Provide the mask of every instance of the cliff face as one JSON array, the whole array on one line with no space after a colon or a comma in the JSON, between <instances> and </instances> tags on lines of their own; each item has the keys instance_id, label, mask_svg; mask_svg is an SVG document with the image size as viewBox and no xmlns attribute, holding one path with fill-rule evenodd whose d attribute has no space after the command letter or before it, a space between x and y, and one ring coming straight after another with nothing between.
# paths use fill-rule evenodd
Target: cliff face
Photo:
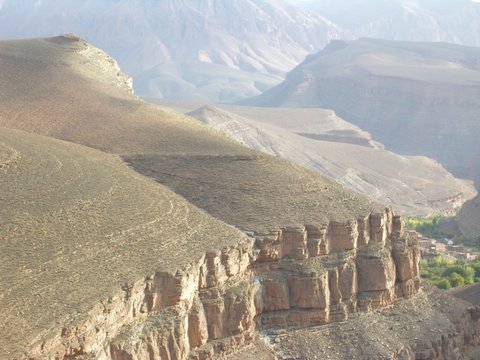
<instances>
[{"instance_id":1,"label":"cliff face","mask_svg":"<svg viewBox=\"0 0 480 360\"><path fill-rule=\"evenodd\" d=\"M393 306L373 311L354 314L345 322L332 323L326 326L270 332L268 344L281 359L331 359L335 360L350 359L397 359L407 360L422 359L427 360L478 359L478 353L473 351L480 341L480 333L479 320L480 308L454 298L444 291L425 286L419 293L407 300L400 300Z\"/></svg>"},{"instance_id":2,"label":"cliff face","mask_svg":"<svg viewBox=\"0 0 480 360\"><path fill-rule=\"evenodd\" d=\"M286 228L276 233L256 236L251 242L207 252L203 258L175 274L157 272L138 282L124 285L121 296L107 300L91 311L88 321L73 328L65 328L59 338L43 343L30 355L35 358L75 357L89 354L101 359L143 359L147 358L178 359L207 359L220 352L232 352L253 341L257 330L299 328L347 320L351 313L381 308L392 304L400 298L410 297L419 291L418 259L419 253L416 242L402 235L400 220L388 208L385 212L343 223L333 222L320 226L306 226L301 229Z\"/></svg>"}]
</instances>

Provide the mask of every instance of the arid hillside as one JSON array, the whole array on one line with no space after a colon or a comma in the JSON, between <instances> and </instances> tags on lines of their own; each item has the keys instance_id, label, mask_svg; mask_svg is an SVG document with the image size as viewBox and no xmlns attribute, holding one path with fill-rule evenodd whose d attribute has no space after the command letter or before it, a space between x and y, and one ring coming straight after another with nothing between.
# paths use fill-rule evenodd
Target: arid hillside
<instances>
[{"instance_id":1,"label":"arid hillside","mask_svg":"<svg viewBox=\"0 0 480 360\"><path fill-rule=\"evenodd\" d=\"M469 239L475 240L480 238L480 196L477 195L476 197L466 202L462 207L458 213L456 217L456 221L459 227L460 232Z\"/></svg>"},{"instance_id":2,"label":"arid hillside","mask_svg":"<svg viewBox=\"0 0 480 360\"><path fill-rule=\"evenodd\" d=\"M0 90L2 94L0 98L0 125L24 130L71 141L119 154L154 152L187 154L199 151L204 154L228 154L241 152L242 148L177 113L141 101L131 93L130 81L120 70L115 61L103 52L91 46L75 36L35 40L8 41L0 43ZM185 141L176 141L180 137Z\"/></svg>"},{"instance_id":3,"label":"arid hillside","mask_svg":"<svg viewBox=\"0 0 480 360\"><path fill-rule=\"evenodd\" d=\"M224 105L220 107L207 106L187 113L242 144L256 150L283 158L326 176L354 191L370 197L381 203L392 205L400 214L409 216L441 213L445 215L454 215L465 201L471 199L476 193L472 183L455 178L434 160L419 156L401 156L383 149L383 145L374 141L368 133L336 116L333 111L321 109L268 108L231 106Z\"/></svg>"},{"instance_id":4,"label":"arid hillside","mask_svg":"<svg viewBox=\"0 0 480 360\"><path fill-rule=\"evenodd\" d=\"M244 234L209 216L166 188L131 171L119 158L85 147L15 130L0 128L1 219L2 237L0 244L0 308L3 314L0 320L0 359L11 359L29 355L40 358L53 349L58 350L62 343L79 341L80 336L86 338L90 348L76 350L78 354L101 350L104 340L113 338L123 326L137 317L132 309L141 299L127 301L131 287L140 286L146 276L161 274L166 278L202 259L207 250L237 245L247 241ZM102 307L114 309L120 313L109 315Z\"/></svg>"},{"instance_id":5,"label":"arid hillside","mask_svg":"<svg viewBox=\"0 0 480 360\"><path fill-rule=\"evenodd\" d=\"M188 117L142 101L131 94L129 82L110 57L75 36L0 43L0 223L3 236L0 243L0 309L5 315L0 322L0 359L189 359L242 358L258 343L267 354L283 359L291 358L289 349L276 348L278 332L303 331L307 337L295 336L294 347L305 349L304 358L329 343L317 333L337 324L349 333L350 318L395 309L404 304L414 308L421 302L422 320L439 331L430 336L412 339L394 328L397 318L377 317L377 325L353 334L350 343L361 340L376 344L376 337L388 331L405 351L375 350L373 357L407 355L414 359L428 354L440 354L434 359L467 358L480 342L480 308L454 302L449 317L440 316L435 301L427 301L419 276L419 248L416 240L402 232L401 219L392 210L302 167L244 147ZM408 328L417 321L406 316L397 319Z\"/></svg>"},{"instance_id":6,"label":"arid hillside","mask_svg":"<svg viewBox=\"0 0 480 360\"><path fill-rule=\"evenodd\" d=\"M338 220L348 218L352 214L381 208L368 198L350 192L329 180L279 159L250 150L186 116L139 100L130 91L123 76L111 58L78 38L58 37L44 40L29 40L5 42L0 44L0 72L2 76L1 85L6 95L0 98L0 125L32 132L78 143L119 155L144 174L161 173L169 182L178 183L189 180L195 184L191 192L176 190L194 203L203 182L211 187L211 191L237 185L239 180L252 182L259 192L251 194L254 202L261 202L258 195L270 193L281 203L293 201L295 196L290 197L267 188L282 190L287 177L297 178L299 196L315 191L320 198L331 199L347 206L332 206L322 211L323 220L335 218L338 210ZM213 195L202 197L202 201L217 201L219 206L232 206L224 201L224 197L217 197ZM275 205L275 201L264 203L277 213L289 217L288 212ZM264 183L257 180L263 173L270 179ZM243 201L239 205L247 209L256 207ZM239 189L239 194L244 197L248 194L244 189ZM298 225L295 220L291 224L283 223L278 219L280 225ZM306 213L299 214L292 212L296 216L311 216ZM205 177L195 175L197 171L203 172ZM267 218L273 220L276 216L269 214Z\"/></svg>"},{"instance_id":7,"label":"arid hillside","mask_svg":"<svg viewBox=\"0 0 480 360\"><path fill-rule=\"evenodd\" d=\"M286 81L247 103L263 106L321 107L334 109L339 116L369 132L388 149L403 155L425 155L438 161L456 176L479 180L476 170L480 153L480 125L477 120L480 103L480 66L478 60L480 56L480 48L441 43L406 42L368 39L353 41L334 41L322 51L307 58L305 62L288 74Z\"/></svg>"}]
</instances>

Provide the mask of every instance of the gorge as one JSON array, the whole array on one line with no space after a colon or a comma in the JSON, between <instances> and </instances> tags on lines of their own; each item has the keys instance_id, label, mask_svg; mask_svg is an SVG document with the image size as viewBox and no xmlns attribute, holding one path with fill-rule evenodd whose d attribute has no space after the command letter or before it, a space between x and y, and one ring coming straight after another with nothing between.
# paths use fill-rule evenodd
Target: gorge
<instances>
[{"instance_id":1,"label":"gorge","mask_svg":"<svg viewBox=\"0 0 480 360\"><path fill-rule=\"evenodd\" d=\"M467 359L474 356L480 340L480 307L422 286L418 271L419 254L417 241L402 232L401 219L390 209L298 165L248 149L184 115L141 100L131 93L131 83L109 56L73 35L52 38L0 42L0 153L1 195L0 307L6 315L0 319L0 359L187 359L256 358L268 359L313 358L325 351L330 358ZM359 344L347 347L342 341ZM395 340L398 347L386 347Z\"/></svg>"}]
</instances>

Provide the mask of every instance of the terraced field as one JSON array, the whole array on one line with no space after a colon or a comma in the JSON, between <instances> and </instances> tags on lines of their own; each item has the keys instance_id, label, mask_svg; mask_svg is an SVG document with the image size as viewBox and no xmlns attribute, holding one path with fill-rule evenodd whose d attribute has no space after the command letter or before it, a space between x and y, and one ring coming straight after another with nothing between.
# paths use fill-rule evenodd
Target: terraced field
<instances>
[{"instance_id":1,"label":"terraced field","mask_svg":"<svg viewBox=\"0 0 480 360\"><path fill-rule=\"evenodd\" d=\"M2 237L0 244L0 308L2 312L0 319L0 359L11 359L35 347L38 342L59 335L59 329L81 322L98 303L114 296L125 296L121 288L157 271L172 273L201 258L207 249L227 246L246 240L243 234L200 211L167 189L137 174L125 166L118 158L85 147L19 131L0 128L0 204L0 225Z\"/></svg>"}]
</instances>

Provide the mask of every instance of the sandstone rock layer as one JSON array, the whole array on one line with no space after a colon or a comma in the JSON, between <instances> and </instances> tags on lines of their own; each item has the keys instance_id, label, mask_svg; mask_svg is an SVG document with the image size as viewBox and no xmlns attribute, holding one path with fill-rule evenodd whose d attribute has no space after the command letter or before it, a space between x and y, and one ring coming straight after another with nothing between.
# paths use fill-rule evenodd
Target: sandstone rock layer
<instances>
[{"instance_id":1,"label":"sandstone rock layer","mask_svg":"<svg viewBox=\"0 0 480 360\"><path fill-rule=\"evenodd\" d=\"M92 310L88 321L71 328L64 328L59 338L51 344L45 343L30 355L34 358L76 357L80 354L89 354L97 358L121 360L128 359L208 359L219 353L229 353L253 342L257 331L268 329L290 329L321 325L346 320L352 313L377 309L393 304L397 299L412 297L419 289L418 259L419 253L416 242L402 234L399 219L388 209L384 212L344 223L334 222L318 226L308 225L301 229L287 228L265 235L256 234L251 242L209 251L197 262L175 273L156 272L124 287L122 297L109 299ZM109 326L122 321L125 325L111 338ZM105 325L99 330L100 322Z\"/></svg>"}]
</instances>

